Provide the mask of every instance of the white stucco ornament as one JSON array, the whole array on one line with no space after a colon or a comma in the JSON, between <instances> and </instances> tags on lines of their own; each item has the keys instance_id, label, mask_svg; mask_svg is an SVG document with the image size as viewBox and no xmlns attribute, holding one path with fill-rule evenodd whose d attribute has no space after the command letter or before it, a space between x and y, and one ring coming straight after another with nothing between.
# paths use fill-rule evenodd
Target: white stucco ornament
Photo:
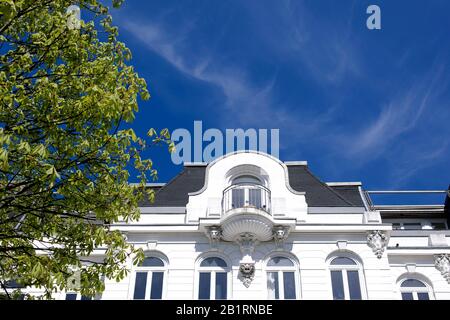
<instances>
[{"instance_id":1,"label":"white stucco ornament","mask_svg":"<svg viewBox=\"0 0 450 320\"><path fill-rule=\"evenodd\" d=\"M255 272L255 264L253 263L240 263L239 271L240 273L240 277L244 285L244 286L248 288L253 280Z\"/></svg>"},{"instance_id":2,"label":"white stucco ornament","mask_svg":"<svg viewBox=\"0 0 450 320\"><path fill-rule=\"evenodd\" d=\"M369 232L367 238L367 243L369 247L371 247L376 256L380 259L381 258L386 247L388 243L388 238L387 234L383 232L378 230L374 230L374 231Z\"/></svg>"},{"instance_id":3,"label":"white stucco ornament","mask_svg":"<svg viewBox=\"0 0 450 320\"><path fill-rule=\"evenodd\" d=\"M445 280L450 284L450 258L448 254L441 254L435 256L435 265L436 269L440 271Z\"/></svg>"},{"instance_id":4,"label":"white stucco ornament","mask_svg":"<svg viewBox=\"0 0 450 320\"><path fill-rule=\"evenodd\" d=\"M277 226L273 228L273 238L277 247L281 247L286 239L287 239L289 232L289 228L284 226Z\"/></svg>"},{"instance_id":5,"label":"white stucco ornament","mask_svg":"<svg viewBox=\"0 0 450 320\"><path fill-rule=\"evenodd\" d=\"M206 231L206 235L210 242L211 246L211 247L215 248L220 241L222 237L222 231L220 227L221 226L210 226L212 227L207 227L205 231Z\"/></svg>"},{"instance_id":6,"label":"white stucco ornament","mask_svg":"<svg viewBox=\"0 0 450 320\"><path fill-rule=\"evenodd\" d=\"M243 283L245 287L249 287L254 278L255 272L255 262L252 257L253 252L255 248L259 241L257 239L254 234L248 233L243 233L235 240L240 247L240 249L242 254L242 258L239 264L239 277Z\"/></svg>"}]
</instances>

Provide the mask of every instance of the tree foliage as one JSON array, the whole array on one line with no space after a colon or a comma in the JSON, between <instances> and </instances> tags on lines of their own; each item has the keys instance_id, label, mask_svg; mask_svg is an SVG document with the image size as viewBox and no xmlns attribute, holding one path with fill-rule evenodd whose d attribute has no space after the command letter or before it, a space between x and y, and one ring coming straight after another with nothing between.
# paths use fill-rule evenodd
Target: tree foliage
<instances>
[{"instance_id":1,"label":"tree foliage","mask_svg":"<svg viewBox=\"0 0 450 320\"><path fill-rule=\"evenodd\" d=\"M126 260L133 257L135 263L142 259L142 252L133 248L119 232L111 229L110 224L120 221L128 222L139 218L138 202L146 195L152 200L153 192L145 190L145 180L157 176L151 160L141 158L142 150L152 143L168 143L172 149L167 129L157 134L153 129L149 131L150 140L138 138L132 129L120 129L120 123L132 121L138 109L138 99L149 99L145 82L126 61L132 57L129 49L117 39L118 29L113 25L108 9L96 0L67 1L63 0L0 0L0 284L6 287L6 281L13 279L23 285L44 288L47 299L53 291L70 288L75 270L81 270L80 292L92 296L104 289L103 277L122 279L127 275ZM82 21L79 29L69 28L67 9L72 4L78 5L84 15L91 17L90 21ZM131 165L139 171L140 185L129 185L130 172L126 169ZM104 257L100 260L91 259L95 250L101 251ZM113 1L116 8L122 1Z\"/></svg>"}]
</instances>

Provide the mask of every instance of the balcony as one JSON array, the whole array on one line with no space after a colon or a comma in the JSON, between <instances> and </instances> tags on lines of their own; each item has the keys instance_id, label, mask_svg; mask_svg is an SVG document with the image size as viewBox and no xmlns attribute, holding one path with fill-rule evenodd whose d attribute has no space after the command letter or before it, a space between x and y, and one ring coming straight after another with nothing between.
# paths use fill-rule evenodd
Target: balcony
<instances>
[{"instance_id":1,"label":"balcony","mask_svg":"<svg viewBox=\"0 0 450 320\"><path fill-rule=\"evenodd\" d=\"M251 209L243 211L255 211L259 210L263 211L268 214L270 214L270 190L264 186L257 184L253 184L246 183L242 184L235 184L230 186L223 191L222 207L222 211L224 215L233 211L237 209ZM250 210L255 209L257 210Z\"/></svg>"},{"instance_id":2,"label":"balcony","mask_svg":"<svg viewBox=\"0 0 450 320\"><path fill-rule=\"evenodd\" d=\"M270 190L259 184L246 183L234 184L227 188L223 191L221 224L222 228L222 236L225 241L238 241L242 236L246 237L250 236L253 240L262 241L269 241L273 236L273 230L274 223L270 211Z\"/></svg>"}]
</instances>

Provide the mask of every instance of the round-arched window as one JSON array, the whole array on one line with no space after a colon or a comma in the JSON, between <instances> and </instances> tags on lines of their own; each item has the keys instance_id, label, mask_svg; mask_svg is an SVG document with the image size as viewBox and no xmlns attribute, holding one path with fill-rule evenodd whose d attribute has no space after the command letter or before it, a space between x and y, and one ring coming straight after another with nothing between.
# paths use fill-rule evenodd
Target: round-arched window
<instances>
[{"instance_id":1,"label":"round-arched window","mask_svg":"<svg viewBox=\"0 0 450 320\"><path fill-rule=\"evenodd\" d=\"M163 287L166 270L166 265L164 261L158 257L152 256L147 256L139 266L135 268L135 277L133 295L133 299L161 299L163 294Z\"/></svg>"},{"instance_id":2,"label":"round-arched window","mask_svg":"<svg viewBox=\"0 0 450 320\"><path fill-rule=\"evenodd\" d=\"M401 297L402 295L402 300L430 300L431 292L430 287L423 282L417 279L411 278L407 278L401 282L400 287Z\"/></svg>"},{"instance_id":3,"label":"round-arched window","mask_svg":"<svg viewBox=\"0 0 450 320\"><path fill-rule=\"evenodd\" d=\"M267 273L267 277L268 299L297 299L297 292L296 279L298 276L297 268L292 260L286 257L281 256L277 256L271 258L267 263L266 269Z\"/></svg>"},{"instance_id":4,"label":"round-arched window","mask_svg":"<svg viewBox=\"0 0 450 320\"><path fill-rule=\"evenodd\" d=\"M261 180L254 176L248 175L244 175L237 177L232 180L232 184L251 184L262 185L262 184Z\"/></svg>"},{"instance_id":5,"label":"round-arched window","mask_svg":"<svg viewBox=\"0 0 450 320\"><path fill-rule=\"evenodd\" d=\"M227 299L228 295L228 287L229 269L227 264L222 258L216 257L208 257L203 260L200 264L198 272L199 272L198 281L198 299L206 299L210 300L219 299Z\"/></svg>"},{"instance_id":6,"label":"round-arched window","mask_svg":"<svg viewBox=\"0 0 450 320\"><path fill-rule=\"evenodd\" d=\"M332 286L333 298L335 300L361 300L362 298L363 274L360 265L356 261L351 258L342 256L339 256L332 259L329 266L330 270Z\"/></svg>"}]
</instances>

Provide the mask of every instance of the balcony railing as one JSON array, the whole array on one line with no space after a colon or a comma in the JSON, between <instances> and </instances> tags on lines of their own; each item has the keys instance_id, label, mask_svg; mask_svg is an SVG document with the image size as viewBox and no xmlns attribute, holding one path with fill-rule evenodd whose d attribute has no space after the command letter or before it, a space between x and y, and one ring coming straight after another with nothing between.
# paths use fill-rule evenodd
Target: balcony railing
<instances>
[{"instance_id":1,"label":"balcony railing","mask_svg":"<svg viewBox=\"0 0 450 320\"><path fill-rule=\"evenodd\" d=\"M245 183L246 184L238 184L232 185L223 191L222 208L224 213L234 209L243 208L253 208L265 211L265 212L270 213L270 190L265 187L261 185Z\"/></svg>"}]
</instances>

